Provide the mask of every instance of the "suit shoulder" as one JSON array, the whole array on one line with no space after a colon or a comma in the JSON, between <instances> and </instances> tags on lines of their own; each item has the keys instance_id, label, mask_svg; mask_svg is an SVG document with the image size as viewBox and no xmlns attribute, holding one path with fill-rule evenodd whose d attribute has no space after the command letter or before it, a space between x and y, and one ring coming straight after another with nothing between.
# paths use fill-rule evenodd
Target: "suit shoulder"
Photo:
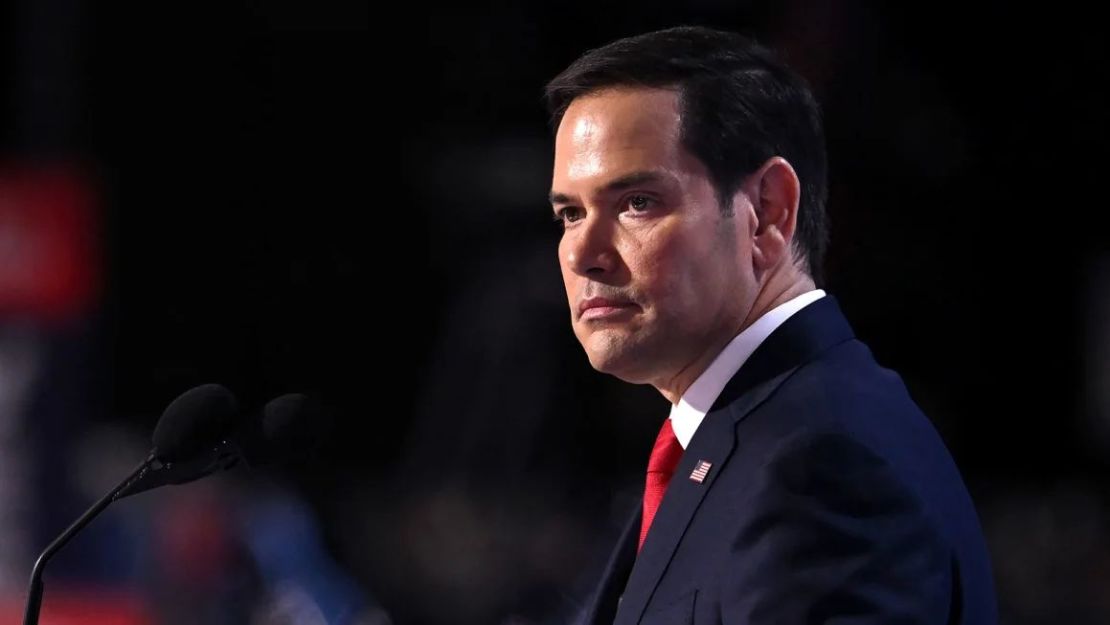
<instances>
[{"instance_id":1,"label":"suit shoulder","mask_svg":"<svg viewBox=\"0 0 1110 625\"><path fill-rule=\"evenodd\" d=\"M880 454L888 441L873 440L872 434L883 431L896 436L900 434L913 438L924 437L935 443L941 442L932 424L914 401L902 379L896 372L882 367L877 363L866 346L857 340L851 340L834 347L815 359L799 367L765 402L764 410L775 413L775 420L788 431L803 427L842 433L875 448Z\"/></svg>"}]
</instances>

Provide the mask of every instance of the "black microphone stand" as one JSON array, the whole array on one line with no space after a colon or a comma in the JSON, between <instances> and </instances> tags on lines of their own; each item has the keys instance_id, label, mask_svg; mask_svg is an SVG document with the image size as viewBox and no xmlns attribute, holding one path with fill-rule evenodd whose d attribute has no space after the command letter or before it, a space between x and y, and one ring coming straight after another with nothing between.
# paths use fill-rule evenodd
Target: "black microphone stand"
<instances>
[{"instance_id":1,"label":"black microphone stand","mask_svg":"<svg viewBox=\"0 0 1110 625\"><path fill-rule=\"evenodd\" d=\"M38 625L43 592L42 573L48 561L94 518L114 501L134 494L169 484L184 484L216 472L230 469L237 465L242 457L242 452L234 442L224 439L208 447L188 460L176 462L163 462L157 459L157 450L151 452L147 458L111 492L94 504L62 534L46 547L36 562L31 577L23 625Z\"/></svg>"},{"instance_id":2,"label":"black microphone stand","mask_svg":"<svg viewBox=\"0 0 1110 625\"><path fill-rule=\"evenodd\" d=\"M43 592L42 574L47 562L96 516L115 500L124 495L134 482L140 479L149 469L155 458L152 452L138 467L113 490L94 504L64 532L48 545L35 563L31 577L23 625L38 625Z\"/></svg>"}]
</instances>

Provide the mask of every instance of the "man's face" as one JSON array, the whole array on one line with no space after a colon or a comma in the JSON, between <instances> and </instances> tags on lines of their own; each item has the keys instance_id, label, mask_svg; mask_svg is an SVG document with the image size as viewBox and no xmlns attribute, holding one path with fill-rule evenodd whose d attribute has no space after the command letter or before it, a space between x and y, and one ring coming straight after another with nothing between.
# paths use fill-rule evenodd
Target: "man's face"
<instances>
[{"instance_id":1,"label":"man's face","mask_svg":"<svg viewBox=\"0 0 1110 625\"><path fill-rule=\"evenodd\" d=\"M612 89L576 99L567 110L557 131L551 204L565 227L558 251L574 329L594 368L633 383L664 383L679 375L711 349L720 349L737 331L757 291L751 260L751 207L743 191L734 196L735 217L723 217L709 174L700 161L684 149L680 141L681 118L678 95L668 89Z\"/></svg>"}]
</instances>

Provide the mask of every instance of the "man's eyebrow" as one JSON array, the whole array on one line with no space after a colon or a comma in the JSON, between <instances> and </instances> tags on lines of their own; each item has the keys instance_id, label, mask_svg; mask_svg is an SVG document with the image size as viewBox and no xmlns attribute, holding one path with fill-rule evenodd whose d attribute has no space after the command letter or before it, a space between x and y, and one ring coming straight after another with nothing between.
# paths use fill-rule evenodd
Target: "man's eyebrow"
<instances>
[{"instance_id":1,"label":"man's eyebrow","mask_svg":"<svg viewBox=\"0 0 1110 625\"><path fill-rule=\"evenodd\" d=\"M605 184L600 191L601 194L612 193L645 184L663 182L668 178L660 172L647 170L632 172L619 177ZM574 196L552 190L549 195L549 203L554 204L571 204L577 200Z\"/></svg>"}]
</instances>

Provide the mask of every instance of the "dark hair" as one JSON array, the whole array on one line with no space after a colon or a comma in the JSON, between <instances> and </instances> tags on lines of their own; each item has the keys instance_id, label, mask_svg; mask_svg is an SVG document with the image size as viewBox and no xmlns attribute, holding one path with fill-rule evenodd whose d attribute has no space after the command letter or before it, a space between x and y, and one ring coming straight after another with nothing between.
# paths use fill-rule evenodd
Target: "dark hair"
<instances>
[{"instance_id":1,"label":"dark hair","mask_svg":"<svg viewBox=\"0 0 1110 625\"><path fill-rule=\"evenodd\" d=\"M618 40L584 54L547 85L545 95L555 128L574 99L611 87L676 88L683 114L682 140L684 147L707 167L724 213L731 213L731 200L744 178L773 156L783 156L795 169L802 184L794 249L803 256L811 276L819 281L828 237L825 204L827 193L827 165L820 109L804 80L786 67L770 51L743 35L698 27L677 27Z\"/></svg>"}]
</instances>

